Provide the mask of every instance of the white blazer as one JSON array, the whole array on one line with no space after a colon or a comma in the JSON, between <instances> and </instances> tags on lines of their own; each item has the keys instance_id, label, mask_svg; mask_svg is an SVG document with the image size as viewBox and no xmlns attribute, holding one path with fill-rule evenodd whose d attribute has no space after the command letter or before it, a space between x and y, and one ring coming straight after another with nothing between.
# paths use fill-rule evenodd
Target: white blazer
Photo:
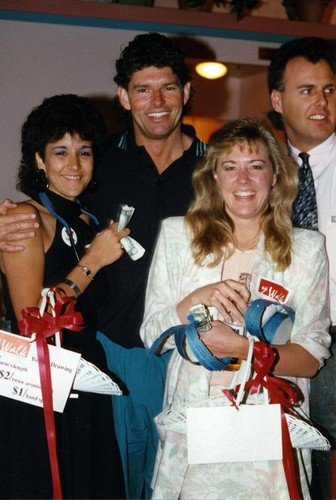
<instances>
[{"instance_id":1,"label":"white blazer","mask_svg":"<svg viewBox=\"0 0 336 500\"><path fill-rule=\"evenodd\" d=\"M324 359L329 357L330 336L328 330L330 325L329 310L327 261L325 250L324 237L318 232L295 228L292 247L293 251L292 265L283 272L276 271L274 264L264 252L264 238L259 242L255 263L252 270L251 293L252 300L263 296L258 292L257 285L260 277L281 284L289 291L286 304L294 309L296 314L291 333L291 342L299 344L315 357L322 367ZM163 221L148 278L144 319L140 333L146 347L150 347L163 331L172 326L181 324L175 306L192 291L207 284L221 281L223 262L213 268L196 265L192 256L190 246L190 238L182 217L173 217ZM172 338L165 345L165 349L174 349L168 368L167 374L164 409L168 407L175 408L189 400L199 399L209 396L210 371L184 360L177 352ZM178 498L187 466L183 441L176 448L177 436L168 431L165 436L163 448L159 448L156 465L157 473L153 479L154 493L153 498ZM308 400L309 380L303 378L293 379L300 387L305 397L305 411L308 411ZM172 483L166 482L173 476Z\"/></svg>"}]
</instances>

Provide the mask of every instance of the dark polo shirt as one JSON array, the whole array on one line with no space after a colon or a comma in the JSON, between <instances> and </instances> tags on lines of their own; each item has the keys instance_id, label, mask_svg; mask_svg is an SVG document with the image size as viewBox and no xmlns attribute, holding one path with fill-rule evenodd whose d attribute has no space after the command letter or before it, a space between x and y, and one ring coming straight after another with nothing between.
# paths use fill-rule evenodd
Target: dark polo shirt
<instances>
[{"instance_id":1,"label":"dark polo shirt","mask_svg":"<svg viewBox=\"0 0 336 500\"><path fill-rule=\"evenodd\" d=\"M194 130L189 126L183 127L183 131L194 138L189 149L160 175L144 147L138 147L135 143L133 133L128 131L114 135L110 144L96 171L99 188L85 199L88 210L97 216L103 227L110 219L117 220L119 204L127 204L136 208L129 225L131 236L139 242L146 250L145 255L137 261L132 261L128 255L124 254L121 259L103 270L108 275L109 291L104 304L99 313L99 330L106 334L111 340L125 347L143 347L139 332L143 316L147 277L161 220L167 217L184 215L190 203L192 196L191 176L196 162L204 155L206 147L205 143L196 138Z\"/></svg>"}]
</instances>

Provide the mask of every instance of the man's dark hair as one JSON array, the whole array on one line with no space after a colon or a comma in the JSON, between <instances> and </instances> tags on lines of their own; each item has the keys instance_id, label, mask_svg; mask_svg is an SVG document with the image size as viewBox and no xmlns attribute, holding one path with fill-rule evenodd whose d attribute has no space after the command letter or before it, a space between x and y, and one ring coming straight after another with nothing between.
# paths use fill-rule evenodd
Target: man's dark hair
<instances>
[{"instance_id":1,"label":"man's dark hair","mask_svg":"<svg viewBox=\"0 0 336 500\"><path fill-rule=\"evenodd\" d=\"M36 152L44 160L46 146L50 143L58 141L67 133L71 135L77 134L84 140L91 141L93 154L95 160L103 153L107 139L107 129L105 119L96 109L88 98L72 94L66 94L49 97L43 100L42 104L34 108L28 116L22 127L21 138L21 162L18 174L17 189L30 196L36 192L35 182L37 170L35 156Z\"/></svg>"},{"instance_id":2,"label":"man's dark hair","mask_svg":"<svg viewBox=\"0 0 336 500\"><path fill-rule=\"evenodd\" d=\"M116 73L114 80L117 84L127 90L130 81L134 72L139 71L145 68L152 66L159 68L170 67L172 71L178 78L182 86L191 80L189 69L186 64L184 55L180 47L171 39L158 33L139 34L123 49L119 58L116 62Z\"/></svg>"},{"instance_id":3,"label":"man's dark hair","mask_svg":"<svg viewBox=\"0 0 336 500\"><path fill-rule=\"evenodd\" d=\"M274 89L280 92L284 91L284 74L288 62L297 57L301 57L314 64L322 60L328 64L333 74L336 74L336 53L335 46L332 41L316 37L306 37L295 39L285 43L280 47L272 59L268 71L268 87L270 95ZM269 118L276 127L283 130L282 115L273 110L268 113Z\"/></svg>"}]
</instances>

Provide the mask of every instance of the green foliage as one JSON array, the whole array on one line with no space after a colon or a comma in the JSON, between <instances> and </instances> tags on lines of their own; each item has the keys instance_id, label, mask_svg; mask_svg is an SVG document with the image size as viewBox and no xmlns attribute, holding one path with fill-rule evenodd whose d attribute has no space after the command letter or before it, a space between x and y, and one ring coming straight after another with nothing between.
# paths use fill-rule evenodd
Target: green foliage
<instances>
[{"instance_id":1,"label":"green foliage","mask_svg":"<svg viewBox=\"0 0 336 500\"><path fill-rule=\"evenodd\" d=\"M230 13L235 13L237 20L243 19L246 9L252 9L258 6L259 0L214 0L213 3L217 6L224 5L229 5ZM187 0L186 4L189 8L193 8L198 7L204 4L207 0Z\"/></svg>"},{"instance_id":2,"label":"green foliage","mask_svg":"<svg viewBox=\"0 0 336 500\"><path fill-rule=\"evenodd\" d=\"M252 9L258 6L258 0L234 0L222 1L218 0L220 1L215 1L215 4L222 4L224 5L228 3L230 6L230 12L236 14L237 20L243 19L246 8L247 9Z\"/></svg>"}]
</instances>

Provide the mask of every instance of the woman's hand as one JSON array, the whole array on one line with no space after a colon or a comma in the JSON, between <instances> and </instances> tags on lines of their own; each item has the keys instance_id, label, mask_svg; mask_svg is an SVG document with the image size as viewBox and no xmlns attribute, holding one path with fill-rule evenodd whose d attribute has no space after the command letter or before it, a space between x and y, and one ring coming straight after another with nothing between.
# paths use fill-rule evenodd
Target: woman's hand
<instances>
[{"instance_id":1,"label":"woman's hand","mask_svg":"<svg viewBox=\"0 0 336 500\"><path fill-rule=\"evenodd\" d=\"M248 352L249 343L247 338L236 333L232 328L220 321L217 320L212 322L212 329L206 332L200 333L200 338L213 355L219 358L229 357L233 357L241 359L246 359Z\"/></svg>"},{"instance_id":2,"label":"woman's hand","mask_svg":"<svg viewBox=\"0 0 336 500\"><path fill-rule=\"evenodd\" d=\"M185 322L189 313L191 307L198 304L203 304L207 306L211 306L216 308L225 321L242 323L244 320L244 314L251 294L245 285L234 280L230 279L201 287L195 290L181 301L177 306L177 312L182 322Z\"/></svg>"},{"instance_id":3,"label":"woman's hand","mask_svg":"<svg viewBox=\"0 0 336 500\"><path fill-rule=\"evenodd\" d=\"M118 231L118 223L112 223L109 227L98 233L92 242L86 255L82 257L81 262L91 269L93 269L98 266L96 272L104 266L111 264L117 260L123 255L124 251L120 242L122 239L130 234L130 230L126 228L121 231ZM92 264L89 263L93 260Z\"/></svg>"},{"instance_id":4,"label":"woman's hand","mask_svg":"<svg viewBox=\"0 0 336 500\"><path fill-rule=\"evenodd\" d=\"M75 288L68 283L62 282L61 289L65 284L67 294L78 297L79 293L83 293L100 269L107 265L111 264L117 260L123 255L124 251L121 244L121 240L130 234L130 230L126 228L118 232L118 223L111 223L109 227L97 234L87 251L80 260L78 264L66 277L68 281L72 281L76 288Z\"/></svg>"}]
</instances>

